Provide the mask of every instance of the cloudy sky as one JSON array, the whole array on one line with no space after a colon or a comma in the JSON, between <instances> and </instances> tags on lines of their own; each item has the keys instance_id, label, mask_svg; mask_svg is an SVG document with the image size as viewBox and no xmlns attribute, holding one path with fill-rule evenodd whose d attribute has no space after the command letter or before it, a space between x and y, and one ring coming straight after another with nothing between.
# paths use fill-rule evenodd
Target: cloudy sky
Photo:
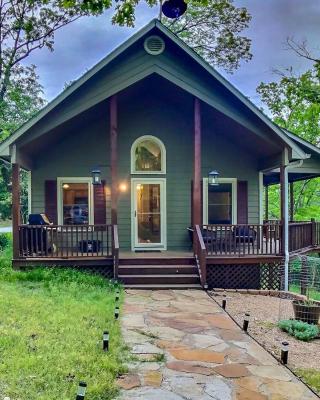
<instances>
[{"instance_id":1,"label":"cloudy sky","mask_svg":"<svg viewBox=\"0 0 320 400\"><path fill-rule=\"evenodd\" d=\"M276 78L271 71L275 68L280 69L292 66L300 73L310 66L310 62L298 57L286 49L285 42L286 38L294 36L296 40L307 40L314 53L320 55L320 0L235 0L236 5L247 7L252 16L250 28L244 33L252 39L252 47L253 59L249 63L245 63L232 75L225 74L221 71L229 80L254 102L259 104L259 99L255 90L260 81L269 81ZM109 12L99 17L84 18L65 28L56 34L55 50L52 54L46 50L37 51L28 60L37 65L41 81L45 89L45 95L49 101L62 90L65 83L77 78L137 30L142 27L158 14L157 8L150 8L142 3L137 10L135 28L116 27L111 24Z\"/></svg>"}]
</instances>

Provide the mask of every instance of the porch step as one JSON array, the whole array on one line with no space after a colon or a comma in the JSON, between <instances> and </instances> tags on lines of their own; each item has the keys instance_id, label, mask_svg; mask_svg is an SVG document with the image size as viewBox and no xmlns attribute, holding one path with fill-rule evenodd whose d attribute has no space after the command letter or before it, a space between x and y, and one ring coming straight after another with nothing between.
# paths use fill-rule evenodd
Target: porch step
<instances>
[{"instance_id":1,"label":"porch step","mask_svg":"<svg viewBox=\"0 0 320 400\"><path fill-rule=\"evenodd\" d=\"M195 289L202 290L202 288L200 284L126 284L124 285L125 289L156 290L167 290L171 289L174 290L178 290Z\"/></svg>"},{"instance_id":2,"label":"porch step","mask_svg":"<svg viewBox=\"0 0 320 400\"><path fill-rule=\"evenodd\" d=\"M119 275L151 275L155 274L159 275L192 274L197 274L197 267L193 265L175 265L119 265Z\"/></svg>"},{"instance_id":3,"label":"porch step","mask_svg":"<svg viewBox=\"0 0 320 400\"><path fill-rule=\"evenodd\" d=\"M167 275L159 274L161 275L156 274L152 274L148 275L145 274L141 275L118 275L119 280L126 284L153 284L157 283L161 284L165 284L169 283L174 284L195 284L199 282L199 276L196 274L171 274Z\"/></svg>"},{"instance_id":4,"label":"porch step","mask_svg":"<svg viewBox=\"0 0 320 400\"><path fill-rule=\"evenodd\" d=\"M139 257L136 253L135 257L130 258L122 257L120 255L119 262L119 266L126 266L131 265L135 266L144 265L148 266L153 265L190 265L194 265L195 263L194 257L168 257L164 255L160 255L156 257L144 256Z\"/></svg>"}]
</instances>

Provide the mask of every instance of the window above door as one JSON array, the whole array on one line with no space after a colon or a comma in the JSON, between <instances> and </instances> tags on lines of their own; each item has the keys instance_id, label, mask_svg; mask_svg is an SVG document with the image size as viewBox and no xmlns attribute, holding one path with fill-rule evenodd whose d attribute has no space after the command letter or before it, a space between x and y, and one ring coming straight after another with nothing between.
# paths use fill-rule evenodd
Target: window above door
<instances>
[{"instance_id":1,"label":"window above door","mask_svg":"<svg viewBox=\"0 0 320 400\"><path fill-rule=\"evenodd\" d=\"M219 178L219 185L208 185L208 178L203 178L203 224L235 224L237 220L237 178Z\"/></svg>"},{"instance_id":2,"label":"window above door","mask_svg":"<svg viewBox=\"0 0 320 400\"><path fill-rule=\"evenodd\" d=\"M166 174L166 152L165 147L161 140L153 136L149 135L145 135L138 138L133 144L131 150L131 174Z\"/></svg>"}]
</instances>

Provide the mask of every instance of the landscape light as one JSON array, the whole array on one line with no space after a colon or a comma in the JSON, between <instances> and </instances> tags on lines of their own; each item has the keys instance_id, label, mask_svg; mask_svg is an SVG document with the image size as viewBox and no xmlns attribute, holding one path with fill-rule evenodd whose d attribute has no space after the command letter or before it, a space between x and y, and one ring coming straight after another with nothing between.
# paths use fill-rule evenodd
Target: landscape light
<instances>
[{"instance_id":1,"label":"landscape light","mask_svg":"<svg viewBox=\"0 0 320 400\"><path fill-rule=\"evenodd\" d=\"M283 343L282 341L281 352L281 361L285 366L288 362L288 357L289 343L285 341Z\"/></svg>"},{"instance_id":2,"label":"landscape light","mask_svg":"<svg viewBox=\"0 0 320 400\"><path fill-rule=\"evenodd\" d=\"M116 306L114 315L116 320L119 318L119 308L117 307Z\"/></svg>"},{"instance_id":3,"label":"landscape light","mask_svg":"<svg viewBox=\"0 0 320 400\"><path fill-rule=\"evenodd\" d=\"M245 315L243 323L243 329L246 333L247 332L250 318L250 314L249 313L245 313Z\"/></svg>"},{"instance_id":4,"label":"landscape light","mask_svg":"<svg viewBox=\"0 0 320 400\"><path fill-rule=\"evenodd\" d=\"M225 311L226 307L226 299L223 299L222 302L222 307Z\"/></svg>"},{"instance_id":5,"label":"landscape light","mask_svg":"<svg viewBox=\"0 0 320 400\"><path fill-rule=\"evenodd\" d=\"M86 382L80 381L79 383L78 390L76 398L76 400L83 400L85 399L85 395L87 387L87 386Z\"/></svg>"},{"instance_id":6,"label":"landscape light","mask_svg":"<svg viewBox=\"0 0 320 400\"><path fill-rule=\"evenodd\" d=\"M104 351L108 351L109 349L109 333L108 331L104 331L103 336L103 349Z\"/></svg>"}]
</instances>

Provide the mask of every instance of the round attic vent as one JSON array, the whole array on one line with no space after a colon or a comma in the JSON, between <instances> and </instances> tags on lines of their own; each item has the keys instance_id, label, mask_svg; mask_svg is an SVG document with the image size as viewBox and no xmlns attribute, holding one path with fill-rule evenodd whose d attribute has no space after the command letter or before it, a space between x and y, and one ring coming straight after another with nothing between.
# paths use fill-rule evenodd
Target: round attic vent
<instances>
[{"instance_id":1,"label":"round attic vent","mask_svg":"<svg viewBox=\"0 0 320 400\"><path fill-rule=\"evenodd\" d=\"M157 55L161 54L164 50L165 49L165 45L164 41L161 37L154 35L145 39L144 43L144 47L146 52L152 55Z\"/></svg>"}]
</instances>

